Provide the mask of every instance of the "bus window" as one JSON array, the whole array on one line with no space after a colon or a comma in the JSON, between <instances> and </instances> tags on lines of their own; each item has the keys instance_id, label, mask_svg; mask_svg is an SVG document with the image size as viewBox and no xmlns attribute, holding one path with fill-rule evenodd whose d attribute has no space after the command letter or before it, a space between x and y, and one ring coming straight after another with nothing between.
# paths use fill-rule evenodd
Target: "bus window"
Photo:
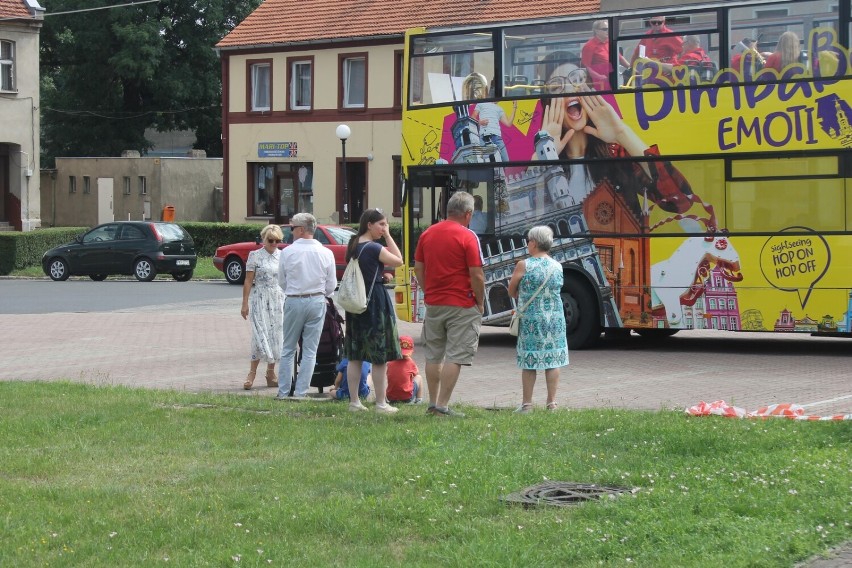
<instances>
[{"instance_id":1,"label":"bus window","mask_svg":"<svg viewBox=\"0 0 852 568\"><path fill-rule=\"evenodd\" d=\"M519 26L504 30L503 43L504 48L503 59L503 93L505 97L517 97L544 94L546 79L539 63L555 52L567 53L579 63L584 45L595 39L592 35L593 20ZM601 67L600 81L608 80L609 67ZM605 45L608 53L609 44L608 39Z\"/></svg>"},{"instance_id":2,"label":"bus window","mask_svg":"<svg viewBox=\"0 0 852 568\"><path fill-rule=\"evenodd\" d=\"M833 156L770 159L736 160L731 161L731 175L726 198L726 208L729 212L727 226L730 231L757 232L777 231L792 226L806 227L819 231L836 231L845 230L845 211L836 205L843 201L845 192L844 181L840 177L838 158Z\"/></svg>"},{"instance_id":3,"label":"bus window","mask_svg":"<svg viewBox=\"0 0 852 568\"><path fill-rule=\"evenodd\" d=\"M618 28L618 51L624 53L628 68L624 82L626 87L660 87L683 84L693 84L712 81L720 66L720 51L718 14L714 11L683 14L620 18L616 20ZM675 70L680 65L686 69Z\"/></svg>"},{"instance_id":4,"label":"bus window","mask_svg":"<svg viewBox=\"0 0 852 568\"><path fill-rule=\"evenodd\" d=\"M786 71L787 77L814 73L815 68L822 68L821 73L826 76L833 75L837 68L837 53L829 44L837 42L838 18L837 12L832 12L828 4L819 0L809 0L729 9L729 66L745 80L775 78L770 72L757 76L764 69L773 69L780 73ZM827 47L813 57L808 54L807 45L811 33L822 33L827 34L820 43Z\"/></svg>"},{"instance_id":5,"label":"bus window","mask_svg":"<svg viewBox=\"0 0 852 568\"><path fill-rule=\"evenodd\" d=\"M836 205L844 200L844 185L841 179L800 179L792 183L775 180L730 182L726 204L728 211L728 230L732 232L775 232L788 227L805 227L817 231L845 231L845 211Z\"/></svg>"},{"instance_id":6,"label":"bus window","mask_svg":"<svg viewBox=\"0 0 852 568\"><path fill-rule=\"evenodd\" d=\"M443 103L466 100L463 90L464 79L474 73L484 76L489 84L487 96L493 96L493 81L494 59L491 33L466 34L431 36L419 36L412 39L412 55L409 82L409 100L412 105Z\"/></svg>"}]
</instances>

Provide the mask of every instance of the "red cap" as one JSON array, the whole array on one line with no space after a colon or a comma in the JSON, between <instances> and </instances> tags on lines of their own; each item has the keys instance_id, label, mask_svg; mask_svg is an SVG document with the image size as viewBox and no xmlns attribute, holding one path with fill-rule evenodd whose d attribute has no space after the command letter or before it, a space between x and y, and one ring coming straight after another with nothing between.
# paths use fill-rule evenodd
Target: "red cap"
<instances>
[{"instance_id":1,"label":"red cap","mask_svg":"<svg viewBox=\"0 0 852 568\"><path fill-rule=\"evenodd\" d=\"M414 348L414 344L413 339L409 336L400 336L399 339L402 355L412 355Z\"/></svg>"}]
</instances>

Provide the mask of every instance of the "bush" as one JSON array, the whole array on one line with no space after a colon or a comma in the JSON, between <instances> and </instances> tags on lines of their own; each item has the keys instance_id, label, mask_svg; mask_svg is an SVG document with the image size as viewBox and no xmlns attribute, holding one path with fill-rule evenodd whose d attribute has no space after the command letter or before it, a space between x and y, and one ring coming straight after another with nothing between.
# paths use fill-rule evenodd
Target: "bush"
<instances>
[{"instance_id":1,"label":"bush","mask_svg":"<svg viewBox=\"0 0 852 568\"><path fill-rule=\"evenodd\" d=\"M179 224L192 236L196 249L196 254L201 257L212 257L217 247L228 244L249 241L254 241L265 224L247 224L204 222L183 222Z\"/></svg>"},{"instance_id":2,"label":"bush","mask_svg":"<svg viewBox=\"0 0 852 568\"><path fill-rule=\"evenodd\" d=\"M56 227L39 229L31 232L0 232L0 275L7 275L13 271L32 266L39 266L44 252L62 244L73 242L76 236L88 230L88 227ZM227 244L254 240L265 225L260 223L246 223L185 222L179 223L192 237L196 247L196 254L200 257L212 257L217 247ZM396 222L390 224L392 236L402 249L402 223ZM424 228L414 228L411 252L412 258L419 236ZM358 230L358 224L347 224L354 229Z\"/></svg>"},{"instance_id":3,"label":"bush","mask_svg":"<svg viewBox=\"0 0 852 568\"><path fill-rule=\"evenodd\" d=\"M21 269L31 266L40 266L43 254L50 249L68 243L73 242L76 236L86 231L86 227L57 227L55 228L46 228L26 233L18 232L6 232L0 233L0 275L7 275L17 269Z\"/></svg>"}]
</instances>

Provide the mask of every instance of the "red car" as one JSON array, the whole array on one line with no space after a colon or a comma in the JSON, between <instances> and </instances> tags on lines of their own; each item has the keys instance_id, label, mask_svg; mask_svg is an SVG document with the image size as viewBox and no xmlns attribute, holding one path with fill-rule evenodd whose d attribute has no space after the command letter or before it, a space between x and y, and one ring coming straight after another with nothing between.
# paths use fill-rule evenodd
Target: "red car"
<instances>
[{"instance_id":1,"label":"red car","mask_svg":"<svg viewBox=\"0 0 852 568\"><path fill-rule=\"evenodd\" d=\"M257 242L244 242L225 245L217 248L213 260L214 266L224 272L226 280L232 284L243 284L245 277L245 264L250 252L259 249L262 245L258 236ZM330 225L319 225L313 237L333 252L336 264L338 281L341 279L346 266L345 258L347 245L356 232L350 227ZM288 225L280 225L284 235L284 242L278 245L281 250L293 241L292 227Z\"/></svg>"}]
</instances>

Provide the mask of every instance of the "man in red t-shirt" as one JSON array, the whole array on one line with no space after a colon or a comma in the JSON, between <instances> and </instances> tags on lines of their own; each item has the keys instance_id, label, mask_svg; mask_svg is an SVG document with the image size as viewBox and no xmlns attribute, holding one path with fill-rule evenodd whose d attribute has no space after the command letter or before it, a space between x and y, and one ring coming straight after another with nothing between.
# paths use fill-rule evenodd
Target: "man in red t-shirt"
<instances>
[{"instance_id":1,"label":"man in red t-shirt","mask_svg":"<svg viewBox=\"0 0 852 568\"><path fill-rule=\"evenodd\" d=\"M683 41L681 37L676 35L668 35L663 37L659 37L660 34L666 34L674 32L665 25L665 16L655 16L649 19L650 28L643 39L639 42L632 55L631 62L634 63L644 47L644 57L664 63L676 64L683 47Z\"/></svg>"},{"instance_id":2,"label":"man in red t-shirt","mask_svg":"<svg viewBox=\"0 0 852 568\"><path fill-rule=\"evenodd\" d=\"M447 219L429 227L420 235L415 254L415 272L419 285L423 288L426 311L422 332L426 361L426 377L430 401L427 412L437 416L458 416L462 414L449 409L449 401L463 365L471 365L477 348L484 304L485 289L483 265L478 236L468 228L474 209L474 197L467 192L457 191L447 202Z\"/></svg>"},{"instance_id":3,"label":"man in red t-shirt","mask_svg":"<svg viewBox=\"0 0 852 568\"><path fill-rule=\"evenodd\" d=\"M611 69L609 55L609 25L608 20L598 20L593 23L592 29L593 37L584 44L581 51L581 58L582 66L587 69L592 81L595 90L610 90L609 74ZM629 67L629 62L619 53L618 58L621 65Z\"/></svg>"}]
</instances>

